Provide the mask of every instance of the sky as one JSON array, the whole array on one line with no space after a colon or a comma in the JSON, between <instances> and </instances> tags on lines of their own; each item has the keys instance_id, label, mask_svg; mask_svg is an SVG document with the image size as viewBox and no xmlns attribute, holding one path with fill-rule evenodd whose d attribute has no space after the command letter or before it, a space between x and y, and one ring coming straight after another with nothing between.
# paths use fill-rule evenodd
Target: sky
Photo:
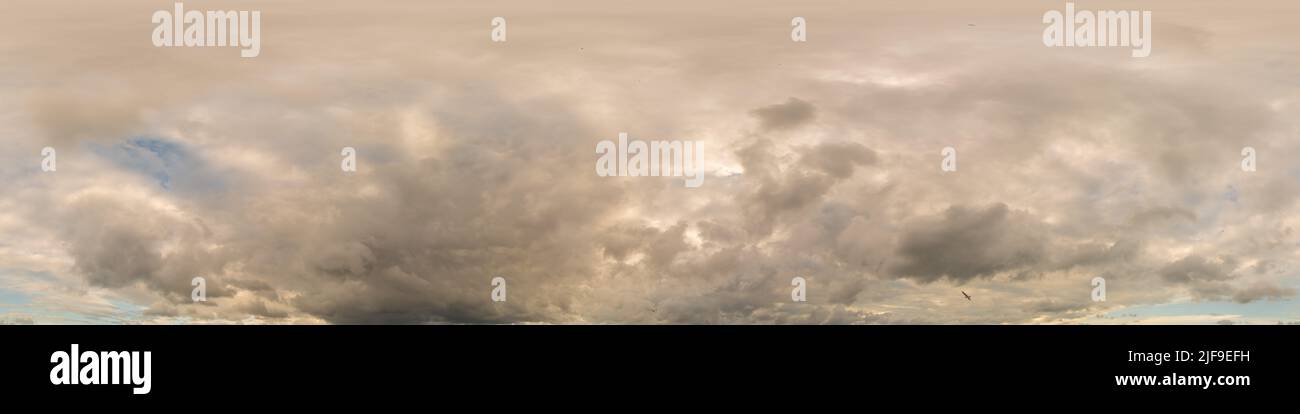
<instances>
[{"instance_id":1,"label":"sky","mask_svg":"<svg viewBox=\"0 0 1300 414\"><path fill-rule=\"evenodd\" d=\"M427 323L656 324L1275 324L1300 322L1300 24L1300 3L1292 1L1076 1L1078 10L1151 10L1151 56L1133 58L1130 47L1047 47L1043 14L1065 8L1065 1L503 1L447 2L189 1L187 9L261 11L260 55L246 59L231 47L171 48L151 44L153 12L172 9L173 1L9 1L0 21L0 324L423 324ZM622 133L635 140L684 140L700 145L704 184L690 189L680 177L602 177L596 173L598 144ZM506 41L492 41L492 19L506 18ZM355 148L356 172L340 169L344 147ZM795 16L806 21L806 41L791 40ZM57 150L55 171L42 171L45 147ZM505 301L493 301L494 277L506 280ZM204 278L206 301L193 300L193 278ZM791 299L795 277L804 278L805 302ZM1254 149L1254 172L1242 169L1245 147ZM944 171L945 147L955 150L955 171ZM1094 278L1105 279L1105 300L1094 300Z\"/></svg>"}]
</instances>

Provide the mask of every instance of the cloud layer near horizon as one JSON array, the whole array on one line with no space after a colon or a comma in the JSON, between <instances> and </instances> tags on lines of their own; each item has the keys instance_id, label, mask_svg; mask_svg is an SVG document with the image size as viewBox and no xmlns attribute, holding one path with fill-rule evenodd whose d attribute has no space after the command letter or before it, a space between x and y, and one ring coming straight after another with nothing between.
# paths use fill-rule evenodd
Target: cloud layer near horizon
<instances>
[{"instance_id":1,"label":"cloud layer near horizon","mask_svg":"<svg viewBox=\"0 0 1300 414\"><path fill-rule=\"evenodd\" d=\"M1300 284L1300 116L1299 6L1290 2L1154 2L1155 41L1151 58L1133 59L1126 49L1064 49L1043 47L1041 14L1061 2L999 1L980 9L941 2L769 4L536 5L501 2L447 6L419 2L352 4L222 2L221 9L263 10L262 56L244 60L231 48L154 48L148 43L154 1L60 7L25 1L0 19L0 99L0 313L17 322L517 323L1096 323L1129 307L1205 302L1256 303L1293 299ZM701 188L684 188L680 178L596 176L594 147L622 132L642 140L687 139L703 143L706 178ZM489 42L490 19L501 14L509 20L509 42ZM789 41L790 17L808 18L809 42ZM808 303L790 303L790 279L808 279ZM491 277L507 278L509 301L490 302ZM40 149L58 149L58 172L40 172ZM206 277L208 302L190 302L191 277ZM339 171L342 147L357 148L358 172ZM958 172L942 173L940 150L957 148ZM1244 146L1258 150L1258 172L1239 169ZM1092 278L1107 278L1107 302L1091 302Z\"/></svg>"}]
</instances>

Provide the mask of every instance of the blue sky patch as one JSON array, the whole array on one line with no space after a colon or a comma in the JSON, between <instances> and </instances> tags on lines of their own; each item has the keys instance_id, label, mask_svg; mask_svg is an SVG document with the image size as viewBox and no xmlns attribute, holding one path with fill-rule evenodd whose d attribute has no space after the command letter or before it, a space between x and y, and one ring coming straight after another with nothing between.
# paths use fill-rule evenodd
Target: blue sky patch
<instances>
[{"instance_id":1,"label":"blue sky patch","mask_svg":"<svg viewBox=\"0 0 1300 414\"><path fill-rule=\"evenodd\" d=\"M205 162L181 143L157 137L136 137L111 146L91 145L91 151L124 169L142 174L153 178L163 190L190 193L199 193L223 190L226 184L219 172L215 171Z\"/></svg>"}]
</instances>

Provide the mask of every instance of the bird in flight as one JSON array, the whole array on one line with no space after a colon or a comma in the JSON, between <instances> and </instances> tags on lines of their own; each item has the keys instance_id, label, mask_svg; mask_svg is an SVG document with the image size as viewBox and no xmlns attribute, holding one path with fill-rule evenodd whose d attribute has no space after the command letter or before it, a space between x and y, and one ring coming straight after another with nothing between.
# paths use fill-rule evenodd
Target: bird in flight
<instances>
[{"instance_id":1,"label":"bird in flight","mask_svg":"<svg viewBox=\"0 0 1300 414\"><path fill-rule=\"evenodd\" d=\"M972 297L965 292L963 291L961 291L961 292L965 298L969 301L973 300L972 299Z\"/></svg>"}]
</instances>

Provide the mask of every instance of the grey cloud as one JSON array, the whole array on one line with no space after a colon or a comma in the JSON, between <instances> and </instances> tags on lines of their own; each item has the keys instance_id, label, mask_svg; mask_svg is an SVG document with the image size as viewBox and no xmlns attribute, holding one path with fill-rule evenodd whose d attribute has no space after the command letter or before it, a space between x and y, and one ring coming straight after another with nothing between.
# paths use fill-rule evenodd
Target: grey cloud
<instances>
[{"instance_id":1,"label":"grey cloud","mask_svg":"<svg viewBox=\"0 0 1300 414\"><path fill-rule=\"evenodd\" d=\"M1161 208L1155 208L1146 210L1136 214L1132 217L1131 222L1138 227L1150 223L1156 223L1169 220L1184 220L1190 222L1195 222L1197 218L1195 212L1186 209L1174 207L1165 207Z\"/></svg>"},{"instance_id":2,"label":"grey cloud","mask_svg":"<svg viewBox=\"0 0 1300 414\"><path fill-rule=\"evenodd\" d=\"M139 283L162 292L176 301L190 301L191 281L196 276L210 277L206 295L213 297L226 296L229 292L220 281L219 271L224 261L219 250L215 252L197 247L208 239L198 223L175 220L162 211L149 209L144 206L107 195L86 194L67 206L64 213L63 237L76 268L91 285L112 288L123 288Z\"/></svg>"},{"instance_id":3,"label":"grey cloud","mask_svg":"<svg viewBox=\"0 0 1300 414\"><path fill-rule=\"evenodd\" d=\"M855 167L873 164L876 160L876 154L861 144L848 142L827 142L805 150L800 159L800 163L809 168L821 171L837 179L847 179L853 174Z\"/></svg>"},{"instance_id":4,"label":"grey cloud","mask_svg":"<svg viewBox=\"0 0 1300 414\"><path fill-rule=\"evenodd\" d=\"M1221 258L1217 260L1207 259L1198 255L1190 255L1170 263L1159 270L1159 274L1164 280L1175 283L1187 283L1213 281L1221 281L1229 279L1233 270L1232 258Z\"/></svg>"},{"instance_id":5,"label":"grey cloud","mask_svg":"<svg viewBox=\"0 0 1300 414\"><path fill-rule=\"evenodd\" d=\"M737 154L745 168L747 178L753 178L757 183L745 207L752 218L750 230L752 234L765 235L771 232L774 221L782 214L799 210L814 204L825 197L835 185L851 177L857 168L874 164L876 156L873 151L858 143L828 142L800 150L798 162L784 169L773 152L775 147L770 140L759 139L738 150Z\"/></svg>"},{"instance_id":6,"label":"grey cloud","mask_svg":"<svg viewBox=\"0 0 1300 414\"><path fill-rule=\"evenodd\" d=\"M0 325L32 325L36 322L30 315L18 314L6 314L4 315L0 315Z\"/></svg>"},{"instance_id":7,"label":"grey cloud","mask_svg":"<svg viewBox=\"0 0 1300 414\"><path fill-rule=\"evenodd\" d=\"M1047 256L1048 235L1043 225L1026 213L1010 209L1006 204L998 203L980 209L955 205L936 217L928 217L904 227L900 236L896 256L900 261L892 266L890 273L899 277L913 278L922 282L931 282L946 278L961 282L981 277L989 277L1001 272L1024 268L1042 262Z\"/></svg>"},{"instance_id":8,"label":"grey cloud","mask_svg":"<svg viewBox=\"0 0 1300 414\"><path fill-rule=\"evenodd\" d=\"M816 115L816 109L811 103L795 98L790 98L785 102L754 109L751 113L759 119L764 130L779 130L792 128L812 121Z\"/></svg>"},{"instance_id":9,"label":"grey cloud","mask_svg":"<svg viewBox=\"0 0 1300 414\"><path fill-rule=\"evenodd\" d=\"M1143 249L1142 241L1131 238L1124 238L1108 244L1104 243L1086 243L1070 248L1063 248L1058 251L1059 260L1053 266L1057 269L1071 269L1075 267L1107 265L1108 264L1122 264L1131 262L1140 257Z\"/></svg>"},{"instance_id":10,"label":"grey cloud","mask_svg":"<svg viewBox=\"0 0 1300 414\"><path fill-rule=\"evenodd\" d=\"M1277 300L1295 297L1297 293L1295 289L1264 283L1258 283L1238 290L1232 294L1232 301L1239 303L1248 303L1259 300Z\"/></svg>"},{"instance_id":11,"label":"grey cloud","mask_svg":"<svg viewBox=\"0 0 1300 414\"><path fill-rule=\"evenodd\" d=\"M1068 302L1049 299L1038 301L1033 303L1030 309L1036 312L1050 313L1054 314L1063 313L1075 313L1087 311L1089 308L1089 303L1085 302Z\"/></svg>"},{"instance_id":12,"label":"grey cloud","mask_svg":"<svg viewBox=\"0 0 1300 414\"><path fill-rule=\"evenodd\" d=\"M1267 279L1250 281L1244 280L1242 275L1237 272L1236 259L1232 257L1223 257L1208 259L1198 255L1190 255L1166 265L1160 269L1159 273L1163 279L1169 282L1186 285L1198 300L1228 300L1243 304L1261 300L1276 300L1296 297L1296 289L1281 286ZM1251 273L1258 275L1260 265L1256 265Z\"/></svg>"}]
</instances>

